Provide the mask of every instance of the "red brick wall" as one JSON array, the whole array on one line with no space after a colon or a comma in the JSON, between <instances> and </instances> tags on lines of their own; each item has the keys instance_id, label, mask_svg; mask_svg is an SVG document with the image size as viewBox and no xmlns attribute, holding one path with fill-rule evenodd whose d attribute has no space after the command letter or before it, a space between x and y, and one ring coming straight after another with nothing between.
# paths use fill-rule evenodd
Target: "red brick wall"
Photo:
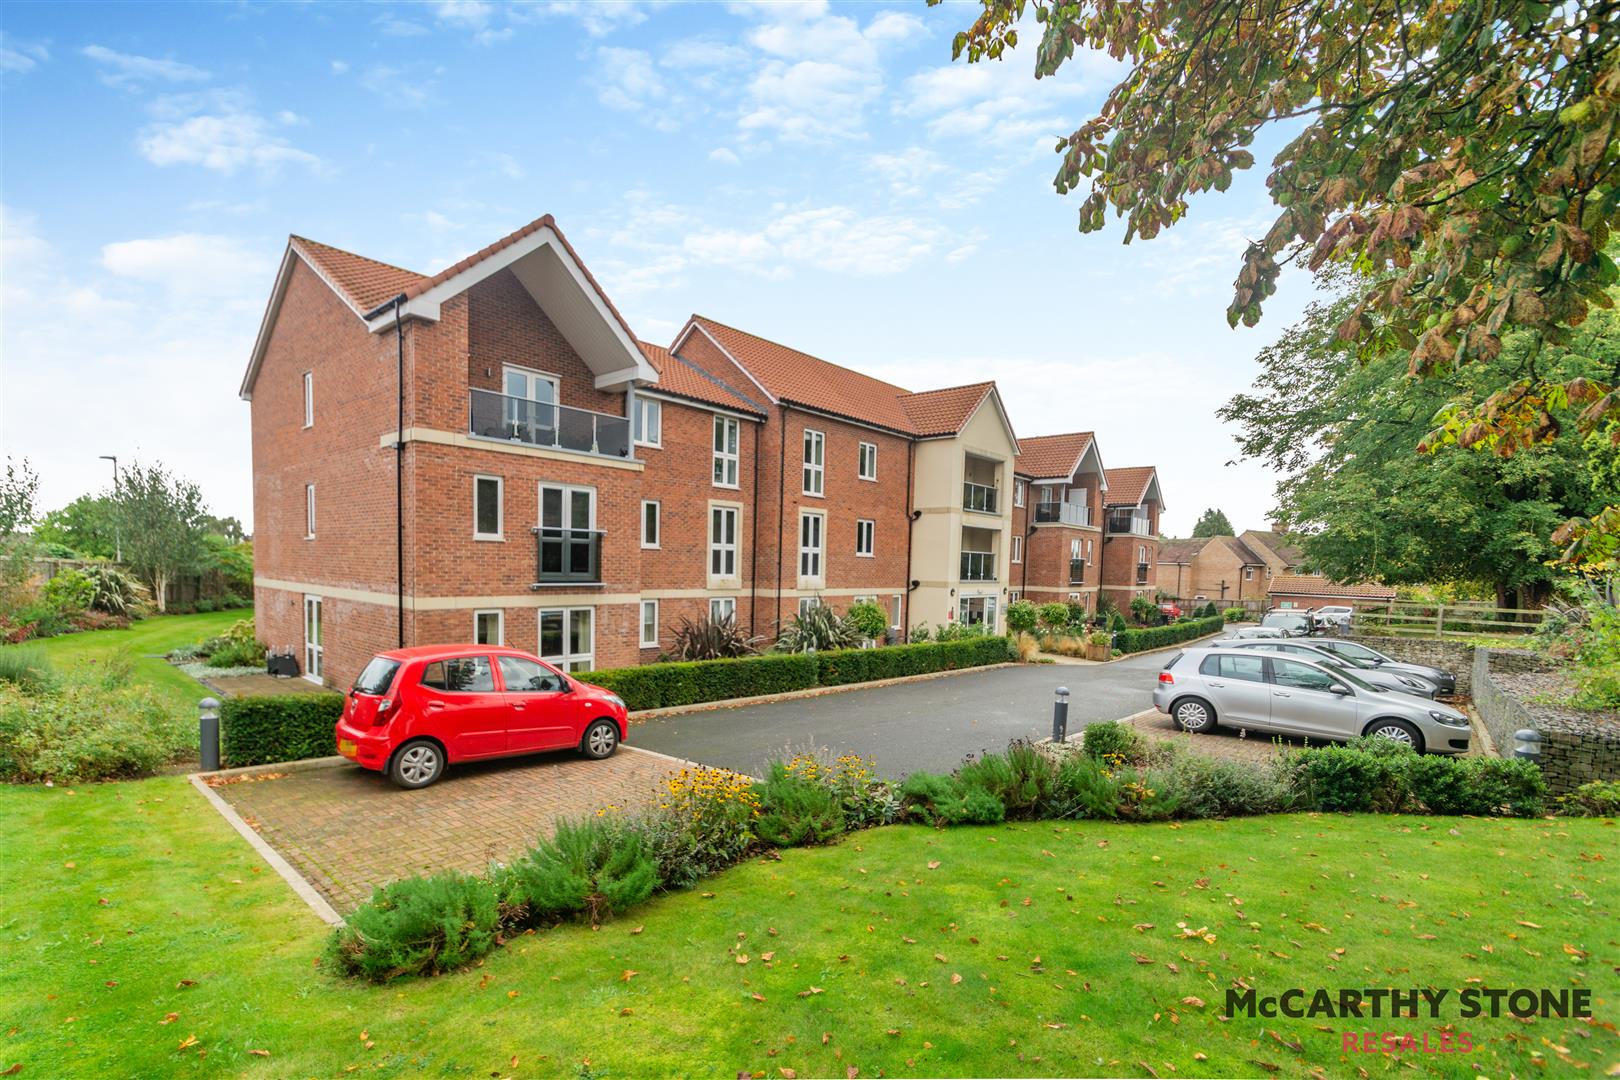
<instances>
[{"instance_id":1,"label":"red brick wall","mask_svg":"<svg viewBox=\"0 0 1620 1080\"><path fill-rule=\"evenodd\" d=\"M1104 537L1101 572L1101 584L1103 592L1122 608L1126 608L1133 596L1141 595L1153 598L1157 591L1157 567L1159 550L1158 531L1159 507L1151 501L1148 505L1151 536L1123 534ZM1146 549L1146 557L1148 565L1147 584L1140 586L1136 585L1136 568L1142 547Z\"/></svg>"},{"instance_id":2,"label":"red brick wall","mask_svg":"<svg viewBox=\"0 0 1620 1080\"><path fill-rule=\"evenodd\" d=\"M469 310L466 386L503 392L503 364L511 364L558 376L560 404L625 416L624 394L595 389L593 373L510 269L497 272L472 287L465 295Z\"/></svg>"}]
</instances>

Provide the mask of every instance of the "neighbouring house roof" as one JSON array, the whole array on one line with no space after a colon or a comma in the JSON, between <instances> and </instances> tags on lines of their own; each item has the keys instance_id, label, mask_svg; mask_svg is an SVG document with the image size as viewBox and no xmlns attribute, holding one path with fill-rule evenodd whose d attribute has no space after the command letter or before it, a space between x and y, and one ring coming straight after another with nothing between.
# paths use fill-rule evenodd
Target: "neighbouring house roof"
<instances>
[{"instance_id":1,"label":"neighbouring house roof","mask_svg":"<svg viewBox=\"0 0 1620 1080\"><path fill-rule=\"evenodd\" d=\"M289 238L289 243L305 260L361 314L371 311L404 292L412 286L428 279L422 274L358 255L329 245L294 235Z\"/></svg>"},{"instance_id":2,"label":"neighbouring house roof","mask_svg":"<svg viewBox=\"0 0 1620 1080\"><path fill-rule=\"evenodd\" d=\"M1187 564L1211 542L1212 537L1166 540L1161 542L1158 558L1159 563Z\"/></svg>"},{"instance_id":3,"label":"neighbouring house roof","mask_svg":"<svg viewBox=\"0 0 1620 1080\"><path fill-rule=\"evenodd\" d=\"M1150 499L1158 499L1161 510L1165 508L1158 486L1155 466L1117 468L1105 470L1105 478L1108 494L1106 500L1106 506L1136 506Z\"/></svg>"},{"instance_id":4,"label":"neighbouring house roof","mask_svg":"<svg viewBox=\"0 0 1620 1080\"><path fill-rule=\"evenodd\" d=\"M700 329L775 402L796 405L917 438L956 435L987 400L994 400L999 417L1016 449L1017 442L993 381L922 392L912 391L700 315L693 315L672 347L677 354L688 333Z\"/></svg>"},{"instance_id":5,"label":"neighbouring house roof","mask_svg":"<svg viewBox=\"0 0 1620 1080\"><path fill-rule=\"evenodd\" d=\"M1033 479L1055 479L1072 477L1089 448L1094 450L1095 440L1092 432L1074 432L1019 439L1020 453L1015 463L1015 472Z\"/></svg>"},{"instance_id":6,"label":"neighbouring house roof","mask_svg":"<svg viewBox=\"0 0 1620 1080\"><path fill-rule=\"evenodd\" d=\"M641 340L639 345L659 374L659 381L653 389L659 392L762 416L764 412L764 405L751 399L744 391L672 354L662 347Z\"/></svg>"},{"instance_id":7,"label":"neighbouring house roof","mask_svg":"<svg viewBox=\"0 0 1620 1080\"><path fill-rule=\"evenodd\" d=\"M1303 551L1287 538L1286 534L1273 530L1247 530L1239 538L1253 549L1267 551L1291 568L1303 562Z\"/></svg>"},{"instance_id":8,"label":"neighbouring house roof","mask_svg":"<svg viewBox=\"0 0 1620 1080\"><path fill-rule=\"evenodd\" d=\"M1272 577L1268 585L1268 594L1299 595L1334 598L1394 599L1397 594L1393 587L1371 583L1343 584L1331 581L1322 575L1279 574Z\"/></svg>"}]
</instances>

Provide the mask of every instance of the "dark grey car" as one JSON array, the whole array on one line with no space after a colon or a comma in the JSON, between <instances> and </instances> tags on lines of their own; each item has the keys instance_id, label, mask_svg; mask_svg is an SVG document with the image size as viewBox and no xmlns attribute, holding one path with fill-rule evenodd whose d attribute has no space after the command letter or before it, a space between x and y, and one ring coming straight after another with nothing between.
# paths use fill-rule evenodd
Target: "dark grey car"
<instances>
[{"instance_id":1,"label":"dark grey car","mask_svg":"<svg viewBox=\"0 0 1620 1080\"><path fill-rule=\"evenodd\" d=\"M1369 661L1363 661L1325 649L1320 642L1307 642L1283 640L1220 640L1210 643L1214 646L1251 649L1298 656L1337 667L1355 669L1362 679L1381 690L1398 693L1405 693L1429 699L1436 697L1439 689L1435 682L1406 672L1381 668Z\"/></svg>"},{"instance_id":2,"label":"dark grey car","mask_svg":"<svg viewBox=\"0 0 1620 1080\"><path fill-rule=\"evenodd\" d=\"M1456 675L1452 672L1435 667L1398 661L1361 643L1332 638L1326 638L1313 643L1340 656L1372 664L1376 669L1411 674L1435 683L1442 695L1450 696L1456 694Z\"/></svg>"}]
</instances>

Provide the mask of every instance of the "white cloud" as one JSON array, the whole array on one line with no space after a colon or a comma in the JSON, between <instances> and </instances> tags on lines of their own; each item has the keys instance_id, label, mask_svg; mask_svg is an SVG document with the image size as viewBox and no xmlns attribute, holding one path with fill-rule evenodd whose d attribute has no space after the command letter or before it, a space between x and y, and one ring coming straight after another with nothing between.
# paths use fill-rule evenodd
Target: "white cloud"
<instances>
[{"instance_id":1,"label":"white cloud","mask_svg":"<svg viewBox=\"0 0 1620 1080\"><path fill-rule=\"evenodd\" d=\"M681 107L681 98L671 93L656 69L649 53L640 50L606 46L597 49L597 95L602 104L612 109L633 113L645 122L662 131L674 131L678 126L678 113Z\"/></svg>"},{"instance_id":2,"label":"white cloud","mask_svg":"<svg viewBox=\"0 0 1620 1080\"><path fill-rule=\"evenodd\" d=\"M962 171L949 164L935 152L925 147L912 146L890 153L875 153L867 159L868 166L886 182L894 195L904 198L930 198L942 208L950 210L961 209L974 204L998 185L1004 177L1004 171L995 168L973 171Z\"/></svg>"},{"instance_id":3,"label":"white cloud","mask_svg":"<svg viewBox=\"0 0 1620 1080\"><path fill-rule=\"evenodd\" d=\"M436 6L436 16L439 21L449 24L478 29L486 25L493 10L493 6L484 0L441 0Z\"/></svg>"},{"instance_id":4,"label":"white cloud","mask_svg":"<svg viewBox=\"0 0 1620 1080\"><path fill-rule=\"evenodd\" d=\"M25 73L31 71L40 64L48 61L50 56L48 48L42 44L17 41L8 35L0 34L0 72Z\"/></svg>"},{"instance_id":5,"label":"white cloud","mask_svg":"<svg viewBox=\"0 0 1620 1080\"><path fill-rule=\"evenodd\" d=\"M480 155L480 160L497 172L508 179L516 180L522 179L527 175L526 171L519 161L512 155L504 152L485 152Z\"/></svg>"},{"instance_id":6,"label":"white cloud","mask_svg":"<svg viewBox=\"0 0 1620 1080\"><path fill-rule=\"evenodd\" d=\"M651 5L629 0L552 0L527 9L542 17L564 17L574 19L591 37L605 36L617 30L638 25L647 19ZM514 17L519 9L513 9Z\"/></svg>"},{"instance_id":7,"label":"white cloud","mask_svg":"<svg viewBox=\"0 0 1620 1080\"><path fill-rule=\"evenodd\" d=\"M400 18L394 14L385 12L372 21L382 33L388 36L403 37L420 36L429 33L428 28L419 23L409 20Z\"/></svg>"},{"instance_id":8,"label":"white cloud","mask_svg":"<svg viewBox=\"0 0 1620 1080\"><path fill-rule=\"evenodd\" d=\"M262 287L274 271L274 263L261 253L248 250L236 239L214 234L184 233L170 236L115 242L103 246L100 261L102 268L118 277L157 285L170 292L199 297L240 295L245 280Z\"/></svg>"},{"instance_id":9,"label":"white cloud","mask_svg":"<svg viewBox=\"0 0 1620 1080\"><path fill-rule=\"evenodd\" d=\"M93 44L81 49L82 54L101 67L100 79L105 85L125 89L133 89L150 82L173 83L206 81L211 77L207 71L178 61L121 53L97 44Z\"/></svg>"},{"instance_id":10,"label":"white cloud","mask_svg":"<svg viewBox=\"0 0 1620 1080\"><path fill-rule=\"evenodd\" d=\"M746 63L749 57L748 51L738 46L711 38L689 38L675 41L667 46L660 52L659 61L661 65L682 70L697 69L736 68Z\"/></svg>"},{"instance_id":11,"label":"white cloud","mask_svg":"<svg viewBox=\"0 0 1620 1080\"><path fill-rule=\"evenodd\" d=\"M318 169L322 166L318 156L295 147L274 131L274 124L253 110L243 94L232 92L202 94L171 95L154 102L151 110L158 119L142 131L136 141L141 154L155 166L198 165L230 176L244 167L272 171L286 164Z\"/></svg>"},{"instance_id":12,"label":"white cloud","mask_svg":"<svg viewBox=\"0 0 1620 1080\"><path fill-rule=\"evenodd\" d=\"M349 64L341 60L332 60L330 63L330 69L333 74L341 75L346 74L349 70Z\"/></svg>"},{"instance_id":13,"label":"white cloud","mask_svg":"<svg viewBox=\"0 0 1620 1080\"><path fill-rule=\"evenodd\" d=\"M728 148L724 147L719 147L709 151L708 160L722 164L735 166L740 164L740 160L737 154Z\"/></svg>"},{"instance_id":14,"label":"white cloud","mask_svg":"<svg viewBox=\"0 0 1620 1080\"><path fill-rule=\"evenodd\" d=\"M367 69L360 77L360 84L392 107L422 108L435 100L436 73L424 76L411 73L402 68L384 64L375 64Z\"/></svg>"}]
</instances>

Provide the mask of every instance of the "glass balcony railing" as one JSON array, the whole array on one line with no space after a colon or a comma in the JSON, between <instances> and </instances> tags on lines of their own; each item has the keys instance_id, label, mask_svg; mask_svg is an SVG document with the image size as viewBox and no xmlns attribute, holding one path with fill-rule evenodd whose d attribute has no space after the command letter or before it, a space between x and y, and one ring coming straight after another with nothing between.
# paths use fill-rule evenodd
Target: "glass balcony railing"
<instances>
[{"instance_id":1,"label":"glass balcony railing","mask_svg":"<svg viewBox=\"0 0 1620 1080\"><path fill-rule=\"evenodd\" d=\"M1107 531L1111 534L1124 534L1144 536L1153 536L1150 519L1146 514L1135 514L1128 512L1110 512L1107 517Z\"/></svg>"},{"instance_id":2,"label":"glass balcony railing","mask_svg":"<svg viewBox=\"0 0 1620 1080\"><path fill-rule=\"evenodd\" d=\"M583 409L510 396L486 390L471 389L469 404L469 434L476 437L506 441L537 447L620 458L630 457L630 424L627 418Z\"/></svg>"},{"instance_id":3,"label":"glass balcony railing","mask_svg":"<svg viewBox=\"0 0 1620 1080\"><path fill-rule=\"evenodd\" d=\"M960 580L966 582L993 582L997 580L997 561L995 552L962 551L961 556L961 571Z\"/></svg>"},{"instance_id":4,"label":"glass balcony railing","mask_svg":"<svg viewBox=\"0 0 1620 1080\"><path fill-rule=\"evenodd\" d=\"M1090 525L1089 507L1084 504L1065 502L1041 502L1036 504L1034 520L1038 523L1058 523L1081 526Z\"/></svg>"},{"instance_id":5,"label":"glass balcony railing","mask_svg":"<svg viewBox=\"0 0 1620 1080\"><path fill-rule=\"evenodd\" d=\"M601 551L603 532L599 530L577 529L554 527L535 527L533 531L537 542L537 564L536 585L559 583L596 583L601 581Z\"/></svg>"},{"instance_id":6,"label":"glass balcony railing","mask_svg":"<svg viewBox=\"0 0 1620 1080\"><path fill-rule=\"evenodd\" d=\"M998 489L993 486L964 481L963 490L963 508L967 510L993 514L998 512Z\"/></svg>"}]
</instances>

